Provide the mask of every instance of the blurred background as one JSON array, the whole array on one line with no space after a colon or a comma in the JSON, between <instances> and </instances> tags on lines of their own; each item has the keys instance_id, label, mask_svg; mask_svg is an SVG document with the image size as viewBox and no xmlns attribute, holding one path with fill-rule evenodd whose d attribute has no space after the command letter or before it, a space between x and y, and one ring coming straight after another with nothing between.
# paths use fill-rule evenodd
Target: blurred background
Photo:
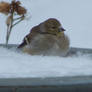
<instances>
[{"instance_id":1,"label":"blurred background","mask_svg":"<svg viewBox=\"0 0 92 92\"><path fill-rule=\"evenodd\" d=\"M70 40L70 46L75 47L88 48L92 48L92 30L92 0L19 0L21 1L23 6L28 10L27 17L27 19L23 21L19 24L13 28L9 42L11 44L20 44L22 41L25 35L27 35L32 27L39 24L40 23L44 21L49 18L57 18L61 23L66 30L66 34L69 36ZM6 18L6 16L2 14L0 14L0 43L5 43L6 30L7 28L5 24ZM4 1L11 2L11 0L0 0L0 1Z\"/></svg>"}]
</instances>

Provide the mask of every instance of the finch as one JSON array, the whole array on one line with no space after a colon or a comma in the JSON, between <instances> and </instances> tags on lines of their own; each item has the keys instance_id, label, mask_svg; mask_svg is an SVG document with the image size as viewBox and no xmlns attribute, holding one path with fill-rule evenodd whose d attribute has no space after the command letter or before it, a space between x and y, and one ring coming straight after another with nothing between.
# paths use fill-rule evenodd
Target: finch
<instances>
[{"instance_id":1,"label":"finch","mask_svg":"<svg viewBox=\"0 0 92 92\"><path fill-rule=\"evenodd\" d=\"M51 56L49 55L54 56L66 56L69 50L69 46L70 42L68 37L67 36L64 32L65 30L62 26L60 22L56 19L55 18L51 18L47 20L32 28L29 34L24 37L23 42L19 45L18 49L19 47L22 51L32 55L44 55Z\"/></svg>"}]
</instances>

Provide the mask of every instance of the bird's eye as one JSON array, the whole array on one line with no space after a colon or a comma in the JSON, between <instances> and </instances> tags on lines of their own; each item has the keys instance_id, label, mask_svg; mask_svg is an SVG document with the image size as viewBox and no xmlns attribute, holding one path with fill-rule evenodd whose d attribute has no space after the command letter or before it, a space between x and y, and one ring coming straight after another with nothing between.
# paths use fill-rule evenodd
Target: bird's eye
<instances>
[{"instance_id":1,"label":"bird's eye","mask_svg":"<svg viewBox=\"0 0 92 92\"><path fill-rule=\"evenodd\" d=\"M54 29L57 27L52 27Z\"/></svg>"}]
</instances>

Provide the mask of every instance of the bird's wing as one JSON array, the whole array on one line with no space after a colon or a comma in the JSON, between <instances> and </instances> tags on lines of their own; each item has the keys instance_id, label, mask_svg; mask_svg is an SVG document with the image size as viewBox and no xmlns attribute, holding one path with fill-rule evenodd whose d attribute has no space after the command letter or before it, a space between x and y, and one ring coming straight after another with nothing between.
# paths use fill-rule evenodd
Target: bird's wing
<instances>
[{"instance_id":1,"label":"bird's wing","mask_svg":"<svg viewBox=\"0 0 92 92\"><path fill-rule=\"evenodd\" d=\"M32 28L29 34L24 37L23 42L17 47L20 48L21 48L28 44L30 44L32 39L36 36L39 30L39 26L36 26Z\"/></svg>"}]
</instances>

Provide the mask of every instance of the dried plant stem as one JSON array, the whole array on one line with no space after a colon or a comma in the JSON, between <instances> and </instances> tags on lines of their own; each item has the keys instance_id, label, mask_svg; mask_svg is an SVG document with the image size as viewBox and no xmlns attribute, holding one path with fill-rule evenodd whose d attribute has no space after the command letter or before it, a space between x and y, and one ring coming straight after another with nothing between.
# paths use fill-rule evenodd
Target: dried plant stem
<instances>
[{"instance_id":1,"label":"dried plant stem","mask_svg":"<svg viewBox=\"0 0 92 92\"><path fill-rule=\"evenodd\" d=\"M8 36L9 32L9 25L7 28L6 40L6 48L8 44L8 40L9 34Z\"/></svg>"},{"instance_id":2,"label":"dried plant stem","mask_svg":"<svg viewBox=\"0 0 92 92\"><path fill-rule=\"evenodd\" d=\"M23 21L24 16L20 17L16 19L13 20L18 20L16 23L12 25L12 27L16 26L16 25L22 21Z\"/></svg>"},{"instance_id":3,"label":"dried plant stem","mask_svg":"<svg viewBox=\"0 0 92 92\"><path fill-rule=\"evenodd\" d=\"M25 18L24 17L24 15L20 17L14 19L14 21L21 19Z\"/></svg>"},{"instance_id":4,"label":"dried plant stem","mask_svg":"<svg viewBox=\"0 0 92 92\"><path fill-rule=\"evenodd\" d=\"M11 15L11 24L9 26L7 26L7 35L6 35L6 48L8 46L8 41L9 41L10 36L13 27L20 23L21 21L23 21L25 17L24 16L21 16L21 17L14 19L14 14L12 13L12 15ZM13 24L14 21L17 21L15 24ZM18 21L17 20L18 20Z\"/></svg>"},{"instance_id":5,"label":"dried plant stem","mask_svg":"<svg viewBox=\"0 0 92 92\"><path fill-rule=\"evenodd\" d=\"M9 26L8 25L7 29L6 42L6 48L8 46L8 42L10 37L11 32L13 25L12 27L14 19L13 18L14 12L12 12L11 15L11 22Z\"/></svg>"},{"instance_id":6,"label":"dried plant stem","mask_svg":"<svg viewBox=\"0 0 92 92\"><path fill-rule=\"evenodd\" d=\"M7 28L6 41L6 47L8 47L8 44L11 32L12 32L12 28L18 24L23 20L24 20L25 16L23 15L26 13L26 9L23 7L19 5L22 3L15 1L17 0L12 0L11 4L8 6L10 6L9 10L9 14L10 14L7 19L6 24L7 24ZM15 14L19 15L21 17L16 18L15 19Z\"/></svg>"}]
</instances>

